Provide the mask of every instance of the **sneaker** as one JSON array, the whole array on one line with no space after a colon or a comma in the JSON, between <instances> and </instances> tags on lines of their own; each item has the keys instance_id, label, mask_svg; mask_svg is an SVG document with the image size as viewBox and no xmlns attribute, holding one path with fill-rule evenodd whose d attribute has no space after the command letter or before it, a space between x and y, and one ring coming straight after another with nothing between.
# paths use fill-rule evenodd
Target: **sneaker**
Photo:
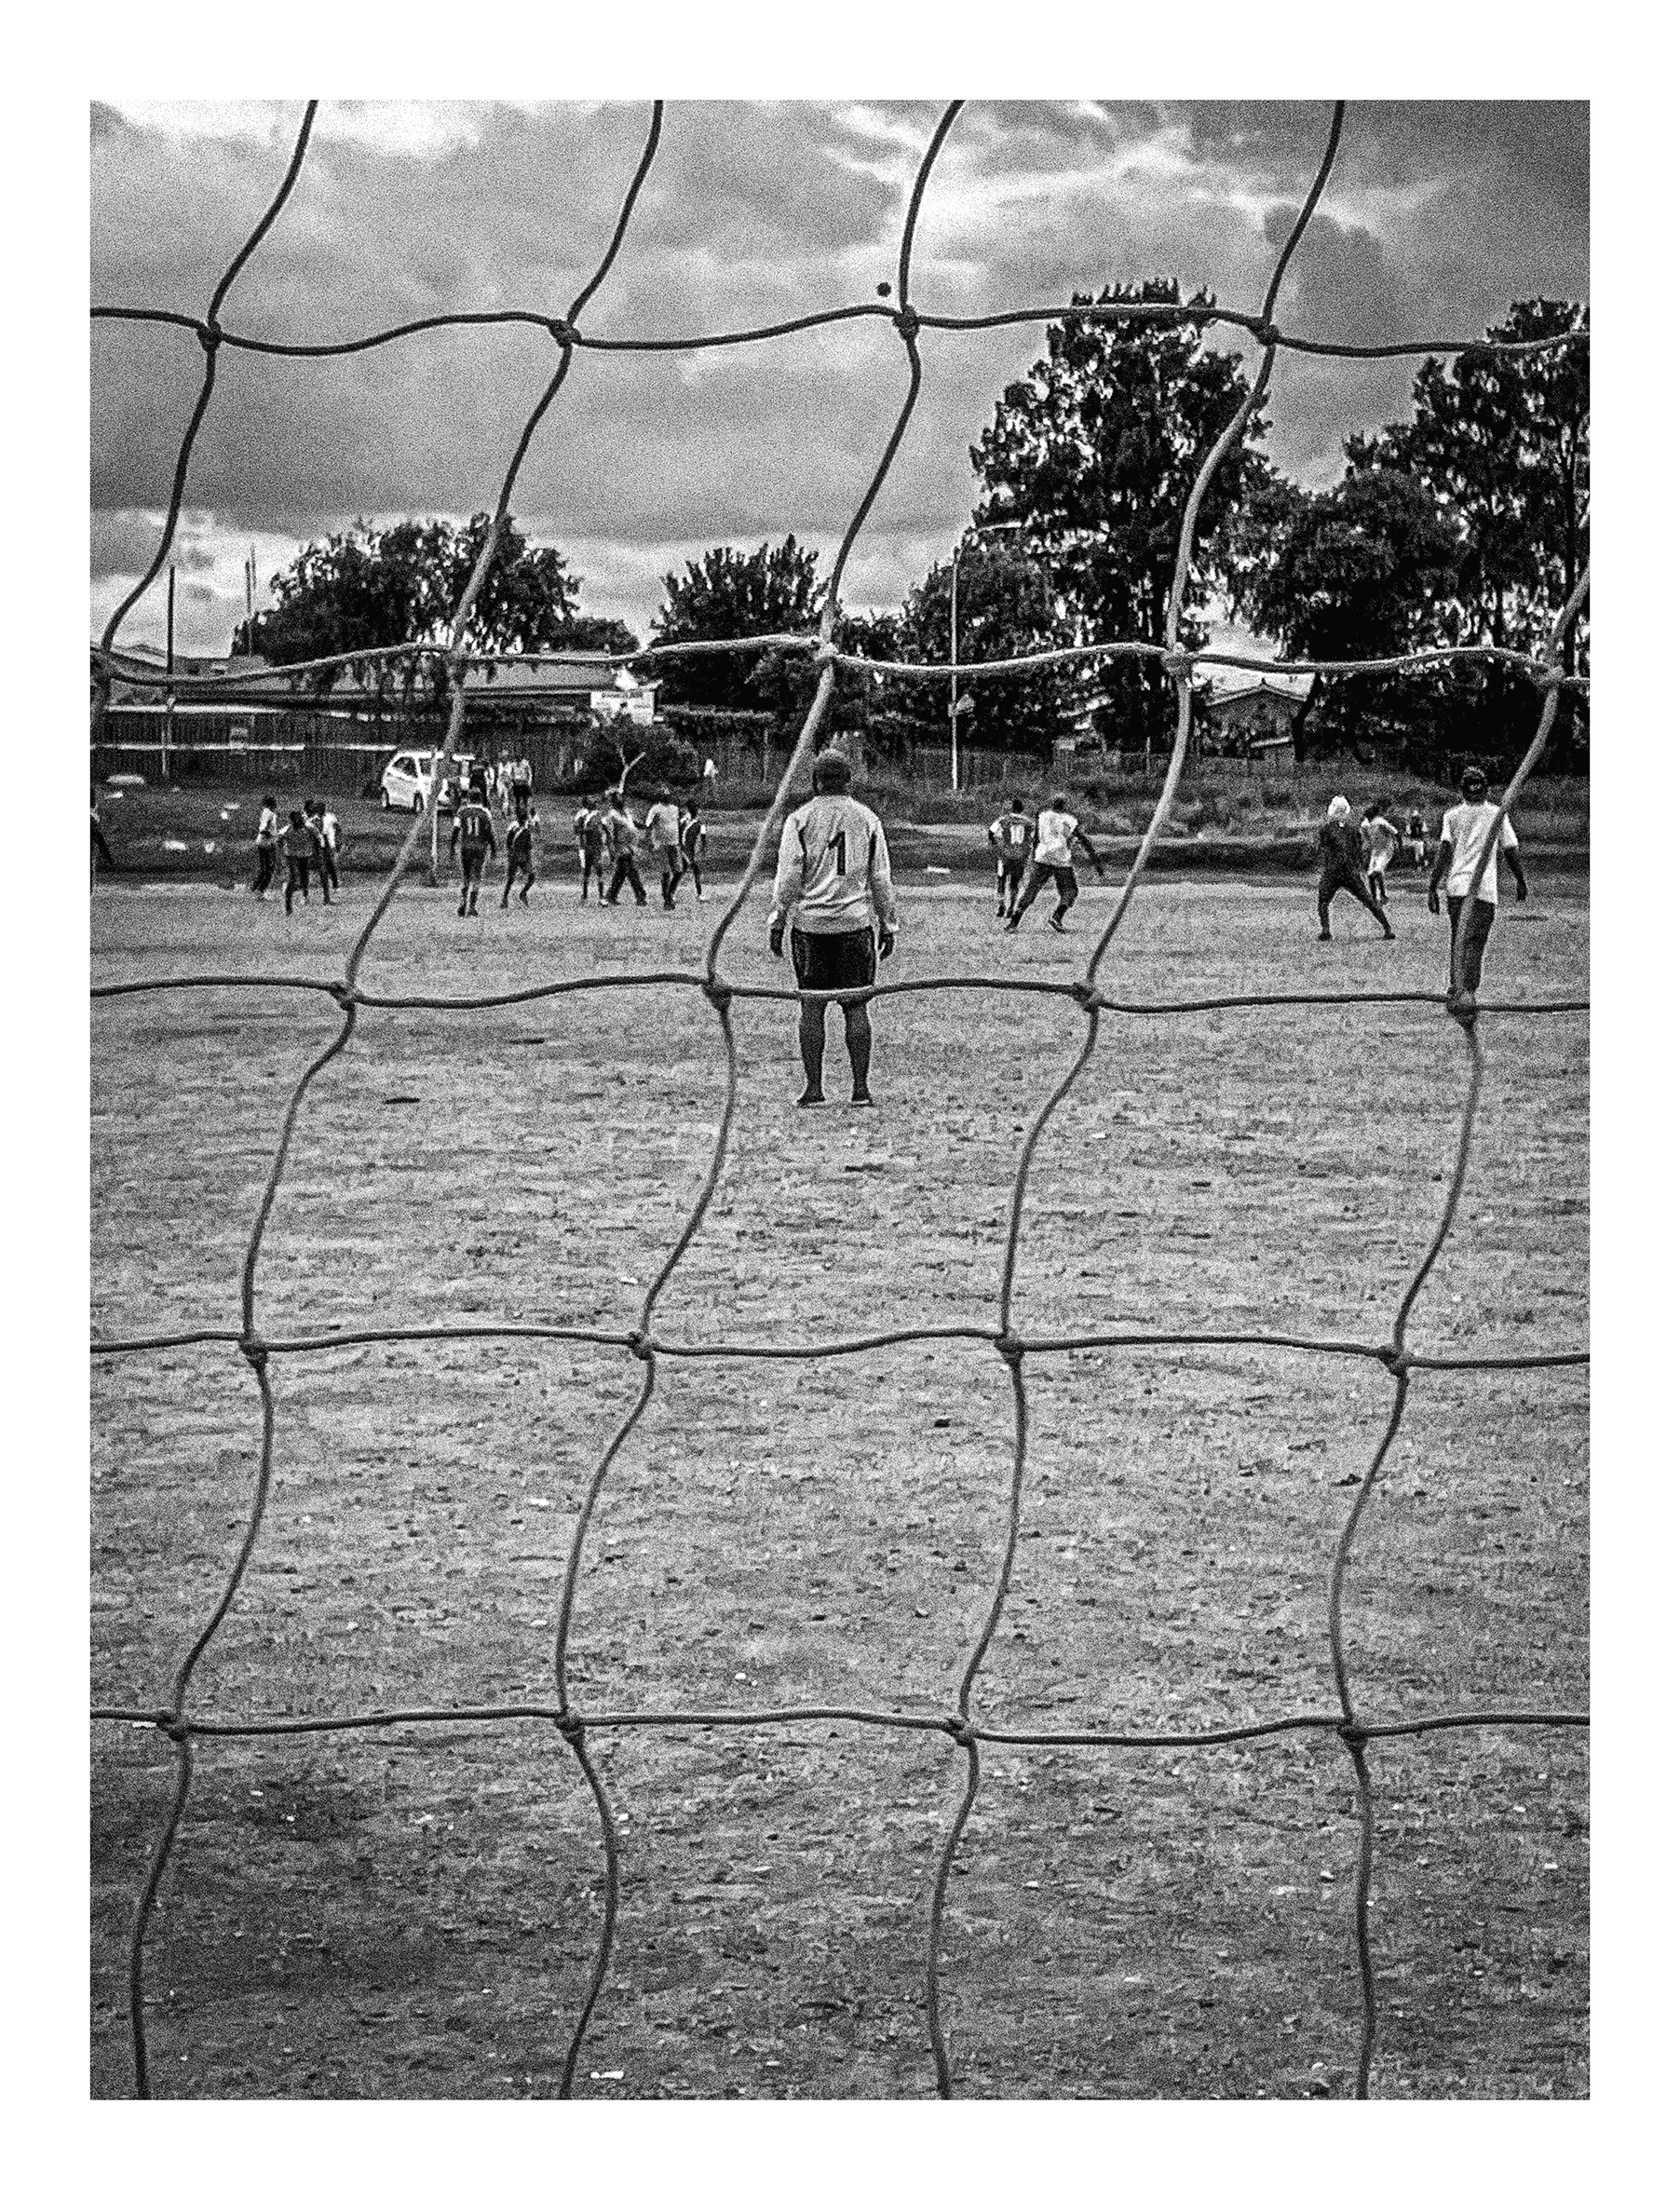
<instances>
[{"instance_id":1,"label":"sneaker","mask_svg":"<svg viewBox=\"0 0 1680 2200\"><path fill-rule=\"evenodd\" d=\"M820 1091L815 1092L807 1091L801 1093L794 1104L800 1107L818 1107L825 1104L825 1094Z\"/></svg>"},{"instance_id":2,"label":"sneaker","mask_svg":"<svg viewBox=\"0 0 1680 2200\"><path fill-rule=\"evenodd\" d=\"M859 1108L873 1108L875 1104L872 1094L866 1091L853 1093L850 1097L849 1106Z\"/></svg>"},{"instance_id":3,"label":"sneaker","mask_svg":"<svg viewBox=\"0 0 1680 2200\"><path fill-rule=\"evenodd\" d=\"M1333 935L1328 930L1321 931L1318 938L1321 943L1331 943Z\"/></svg>"},{"instance_id":4,"label":"sneaker","mask_svg":"<svg viewBox=\"0 0 1680 2200\"><path fill-rule=\"evenodd\" d=\"M1058 933L1064 933L1065 930L1064 922L1059 915L1052 914L1049 919L1050 929Z\"/></svg>"}]
</instances>

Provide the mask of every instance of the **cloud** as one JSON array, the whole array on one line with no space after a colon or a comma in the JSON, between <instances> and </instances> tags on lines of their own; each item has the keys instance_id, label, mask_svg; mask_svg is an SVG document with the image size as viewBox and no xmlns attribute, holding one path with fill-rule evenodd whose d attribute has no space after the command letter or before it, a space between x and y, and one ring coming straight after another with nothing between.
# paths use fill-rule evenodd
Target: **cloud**
<instances>
[{"instance_id":1,"label":"cloud","mask_svg":"<svg viewBox=\"0 0 1680 2200\"><path fill-rule=\"evenodd\" d=\"M331 340L438 312L565 311L603 251L648 133L645 104L366 103L324 106L295 194L229 292L225 325L264 338ZM884 446L907 386L905 347L888 320L873 320L698 356L581 352L533 443L514 508L542 539L593 547L601 590L577 553L592 604L645 629L653 597L601 598L718 540L837 542ZM998 102L965 108L932 172L917 231L914 292L923 311L994 312L1162 273L1253 309L1323 147L1329 108L1309 102ZM940 110L930 102L673 104L616 265L585 315L595 334L698 333L867 300L894 274L908 185ZM1331 188L1301 245L1279 309L1284 322L1318 338L1368 342L1478 333L1520 296L1587 294L1586 107L1505 103L1353 106ZM558 354L543 329L437 331L349 360L274 360L224 348L186 488L198 545L237 613L238 555L253 532L280 550L358 515L485 509ZM196 107L92 108L93 297L201 314L223 270L273 197L302 109L280 102ZM858 604L896 601L960 527L975 494L968 455L1002 389L1043 347L1041 324L969 334L922 332L923 397L858 551L847 593ZM95 577L143 570L143 525L160 509L205 363L190 331L102 322L94 329L91 474ZM1412 368L1284 358L1274 379L1272 455L1304 481L1332 478L1345 435L1402 413Z\"/></svg>"}]
</instances>

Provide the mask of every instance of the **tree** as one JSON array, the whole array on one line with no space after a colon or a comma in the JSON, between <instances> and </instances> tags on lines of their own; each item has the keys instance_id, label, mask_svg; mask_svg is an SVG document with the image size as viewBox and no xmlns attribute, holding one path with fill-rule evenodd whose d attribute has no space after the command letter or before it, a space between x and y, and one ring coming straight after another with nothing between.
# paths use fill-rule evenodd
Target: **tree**
<instances>
[{"instance_id":1,"label":"tree","mask_svg":"<svg viewBox=\"0 0 1680 2200\"><path fill-rule=\"evenodd\" d=\"M235 631L234 649L249 649L281 666L324 657L447 640L458 604L489 534L490 516L480 512L462 527L445 519L400 522L380 531L359 520L346 531L304 547L288 570L274 577L275 605ZM635 637L618 623L580 618L576 610L580 586L561 552L549 548L532 549L512 520L508 521L467 623L465 640L473 651L520 653L572 647L636 647ZM388 672L376 683L383 693L393 685Z\"/></svg>"},{"instance_id":2,"label":"tree","mask_svg":"<svg viewBox=\"0 0 1680 2200\"><path fill-rule=\"evenodd\" d=\"M1401 471L1423 485L1457 533L1460 560L1454 614L1446 628L1455 640L1537 653L1580 576L1588 552L1586 501L1590 458L1590 361L1585 343L1531 354L1471 350L1449 362L1428 359L1414 378L1412 419L1348 444L1352 469ZM1480 730L1466 735L1471 744L1500 752L1525 737L1533 717L1532 692L1522 677L1496 665L1476 680L1470 711ZM1589 328L1591 316L1579 304L1539 299L1515 304L1504 322L1485 332L1491 341L1523 342ZM1564 670L1571 674L1586 663L1586 629L1579 620L1564 637Z\"/></svg>"},{"instance_id":3,"label":"tree","mask_svg":"<svg viewBox=\"0 0 1680 2200\"><path fill-rule=\"evenodd\" d=\"M1279 639L1287 657L1334 661L1398 656L1429 647L1439 639L1449 616L1459 571L1459 533L1423 483L1402 472L1349 470L1341 483L1319 495L1307 494L1274 472L1227 521L1225 560L1232 605L1262 631ZM1315 680L1296 720L1298 754L1311 745L1351 745L1375 719L1387 727L1412 727L1438 699L1440 683L1421 683L1417 674L1364 674Z\"/></svg>"},{"instance_id":4,"label":"tree","mask_svg":"<svg viewBox=\"0 0 1680 2200\"><path fill-rule=\"evenodd\" d=\"M983 488L975 521L1017 520L1023 543L1048 550L1075 630L1064 640L1134 639L1161 645L1182 519L1198 472L1247 391L1247 380L1237 356L1204 348L1194 327L1170 322L1097 322L1072 319L1050 325L1048 351L1021 381L1009 385L971 459ZM1106 659L1097 679L1099 732L1129 748L1169 730L1172 691L1156 661ZM1267 427L1255 416L1217 470L1198 516L1197 546L1215 540L1223 519L1260 476L1258 447ZM1105 289L1097 302L1179 306L1175 278ZM1186 610L1202 603L1206 576L1195 570ZM1213 306L1213 294L1200 291L1188 302L1191 309ZM1195 642L1200 631L1188 621L1183 639ZM1093 302L1076 292L1075 307Z\"/></svg>"},{"instance_id":5,"label":"tree","mask_svg":"<svg viewBox=\"0 0 1680 2200\"><path fill-rule=\"evenodd\" d=\"M1010 538L982 536L960 546L956 577L957 652L964 662L994 660L1050 649L1070 640L1069 617L1058 599L1051 559L1043 552L1034 554ZM1048 759L1051 740L1069 727L1078 705L1079 690L1071 667L1057 665L1028 672L959 680L961 697L973 707L965 716L962 747L1038 751ZM951 645L952 561L935 565L910 596L903 616L905 655L927 661L948 659ZM950 687L944 680L904 684L900 708L922 723L949 729Z\"/></svg>"},{"instance_id":6,"label":"tree","mask_svg":"<svg viewBox=\"0 0 1680 2200\"><path fill-rule=\"evenodd\" d=\"M809 631L817 623L820 592L817 577L818 552L803 549L793 535L774 550L766 540L750 554L722 545L708 550L699 563L688 562L684 577L664 576L665 600L652 623L655 643L734 640L756 634ZM752 680L763 652L719 652L671 659L665 675L665 692L670 700L717 708L752 708Z\"/></svg>"}]
</instances>

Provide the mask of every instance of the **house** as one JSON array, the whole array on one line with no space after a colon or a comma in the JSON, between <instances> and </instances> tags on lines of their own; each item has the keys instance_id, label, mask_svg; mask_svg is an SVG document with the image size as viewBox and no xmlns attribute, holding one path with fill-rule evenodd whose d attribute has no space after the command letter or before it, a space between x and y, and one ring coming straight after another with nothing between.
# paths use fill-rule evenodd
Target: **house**
<instances>
[{"instance_id":1,"label":"house","mask_svg":"<svg viewBox=\"0 0 1680 2200\"><path fill-rule=\"evenodd\" d=\"M1203 694L1199 701L1206 726L1203 747L1210 754L1245 754L1258 748L1281 745L1290 741L1302 698L1294 687L1264 677Z\"/></svg>"}]
</instances>

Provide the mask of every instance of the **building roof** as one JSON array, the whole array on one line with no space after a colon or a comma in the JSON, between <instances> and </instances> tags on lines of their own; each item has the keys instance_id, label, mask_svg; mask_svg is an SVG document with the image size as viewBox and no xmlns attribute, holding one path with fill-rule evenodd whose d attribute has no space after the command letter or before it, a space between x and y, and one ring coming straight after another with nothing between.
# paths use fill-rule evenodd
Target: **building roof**
<instances>
[{"instance_id":1,"label":"building roof","mask_svg":"<svg viewBox=\"0 0 1680 2200\"><path fill-rule=\"evenodd\" d=\"M1301 699L1300 695L1280 682L1275 684L1264 678L1238 686L1205 694L1203 700L1204 707L1209 713L1218 713L1235 705L1251 701L1262 696L1269 696L1294 709Z\"/></svg>"}]
</instances>

